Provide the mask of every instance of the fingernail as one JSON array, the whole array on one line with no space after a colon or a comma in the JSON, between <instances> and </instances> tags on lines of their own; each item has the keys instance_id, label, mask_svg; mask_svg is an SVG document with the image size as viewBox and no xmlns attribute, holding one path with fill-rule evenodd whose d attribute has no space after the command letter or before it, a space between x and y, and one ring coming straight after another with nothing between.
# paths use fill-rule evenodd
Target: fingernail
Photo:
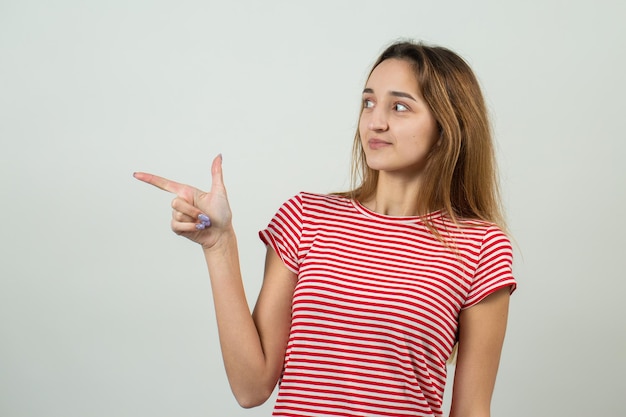
<instances>
[{"instance_id":1,"label":"fingernail","mask_svg":"<svg viewBox=\"0 0 626 417\"><path fill-rule=\"evenodd\" d=\"M204 223L210 223L210 220L208 216L202 213L198 215L198 219Z\"/></svg>"},{"instance_id":2,"label":"fingernail","mask_svg":"<svg viewBox=\"0 0 626 417\"><path fill-rule=\"evenodd\" d=\"M197 230L204 230L206 226L204 223L198 223L200 224L196 224L195 226Z\"/></svg>"}]
</instances>

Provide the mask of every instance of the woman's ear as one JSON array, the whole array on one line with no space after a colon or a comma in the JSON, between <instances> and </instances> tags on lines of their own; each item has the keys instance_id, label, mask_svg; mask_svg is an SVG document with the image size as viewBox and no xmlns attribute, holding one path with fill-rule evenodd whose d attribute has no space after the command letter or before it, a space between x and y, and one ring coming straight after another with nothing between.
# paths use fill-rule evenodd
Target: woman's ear
<instances>
[{"instance_id":1,"label":"woman's ear","mask_svg":"<svg viewBox=\"0 0 626 417\"><path fill-rule=\"evenodd\" d=\"M441 126L439 126L438 133L439 131L439 136L433 147L434 148L440 146L440 145L443 140L443 130Z\"/></svg>"}]
</instances>

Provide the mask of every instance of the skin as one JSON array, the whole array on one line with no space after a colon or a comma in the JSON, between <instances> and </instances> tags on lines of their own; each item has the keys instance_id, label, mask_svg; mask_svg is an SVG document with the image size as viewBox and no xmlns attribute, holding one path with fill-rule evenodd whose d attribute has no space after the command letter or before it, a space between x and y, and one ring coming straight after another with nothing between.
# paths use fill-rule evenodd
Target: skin
<instances>
[{"instance_id":1,"label":"skin","mask_svg":"<svg viewBox=\"0 0 626 417\"><path fill-rule=\"evenodd\" d=\"M291 302L297 278L283 263L271 247L267 251L263 284L253 312L249 311L242 282L236 237L232 225L232 217L222 176L222 159L219 155L212 163L212 184L209 192L146 173L134 173L135 178L177 195L172 202L172 231L201 245L210 275L223 360L231 388L239 404L246 408L260 405L269 398L281 374L291 321ZM410 65L402 60L390 59L377 66L371 74L363 94L364 106L358 126L368 165L379 172L377 191L371 199L361 203L380 214L404 216L417 214L415 204L429 152L440 140L437 123L422 95ZM490 295L476 305L462 311L459 320L459 346L450 417L489 417L491 400L506 328L509 300L509 288L504 288ZM203 230L196 229L200 214L207 214L212 224Z\"/></svg>"}]
</instances>

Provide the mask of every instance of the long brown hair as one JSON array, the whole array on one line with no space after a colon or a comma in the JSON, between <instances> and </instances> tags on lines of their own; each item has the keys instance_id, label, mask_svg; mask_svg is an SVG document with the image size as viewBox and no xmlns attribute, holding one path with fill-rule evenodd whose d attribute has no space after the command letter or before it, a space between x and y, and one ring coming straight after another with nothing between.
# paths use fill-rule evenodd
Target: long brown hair
<instances>
[{"instance_id":1,"label":"long brown hair","mask_svg":"<svg viewBox=\"0 0 626 417\"><path fill-rule=\"evenodd\" d=\"M476 219L492 222L504 229L504 221L501 208L493 143L488 115L479 83L469 65L458 55L446 48L404 41L391 44L377 59L370 73L382 62L388 59L398 59L410 62L422 93L436 120L441 133L441 139L430 152L418 198L418 211L421 216L442 208L455 224L463 220ZM368 200L376 191L379 172L367 166L359 132L357 127L353 147L352 190L340 194L359 201ZM432 225L426 217L426 224L434 232Z\"/></svg>"}]
</instances>

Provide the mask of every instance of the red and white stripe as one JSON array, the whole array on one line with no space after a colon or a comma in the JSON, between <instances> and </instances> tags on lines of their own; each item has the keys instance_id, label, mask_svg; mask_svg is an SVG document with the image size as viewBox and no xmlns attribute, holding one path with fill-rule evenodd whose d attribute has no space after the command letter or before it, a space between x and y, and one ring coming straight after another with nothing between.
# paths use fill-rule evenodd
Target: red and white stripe
<instances>
[{"instance_id":1,"label":"red and white stripe","mask_svg":"<svg viewBox=\"0 0 626 417\"><path fill-rule=\"evenodd\" d=\"M395 217L378 214L351 200L336 196L301 193L283 204L266 229L260 232L260 238L277 252L287 267L299 276L293 299L292 324L279 391L274 411L274 416L441 416L447 360L455 343L460 309L472 306L494 291L507 286L516 287L511 271L512 251L509 238L495 225L477 221L464 222L460 229L440 213L431 214L431 219L438 231L453 243L453 249L448 248L430 232L418 217Z\"/></svg>"}]
</instances>

